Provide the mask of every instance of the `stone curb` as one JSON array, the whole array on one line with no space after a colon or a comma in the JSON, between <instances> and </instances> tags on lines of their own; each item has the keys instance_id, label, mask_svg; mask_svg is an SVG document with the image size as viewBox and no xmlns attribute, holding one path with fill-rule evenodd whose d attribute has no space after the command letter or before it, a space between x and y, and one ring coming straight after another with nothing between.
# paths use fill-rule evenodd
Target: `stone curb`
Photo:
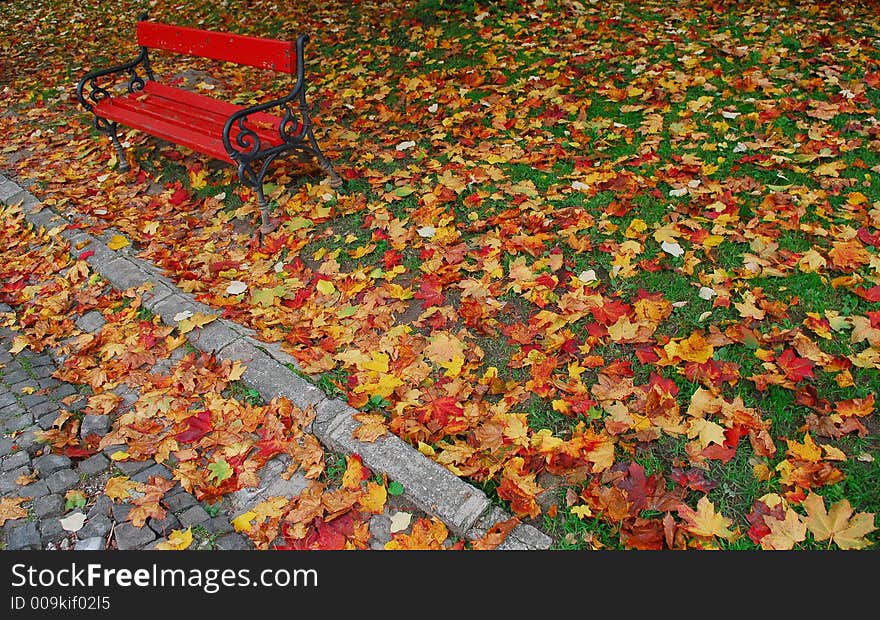
<instances>
[{"instance_id":1,"label":"stone curb","mask_svg":"<svg viewBox=\"0 0 880 620\"><path fill-rule=\"evenodd\" d=\"M404 486L404 497L425 512L441 520L455 535L473 540L482 536L494 525L509 519L511 515L492 505L484 492L464 481L396 436L389 434L371 443L353 439L352 432L359 424L354 417L358 412L343 401L329 398L319 389L291 370L298 367L293 357L282 351L279 346L257 340L253 330L223 319L217 319L188 333L187 337L194 347L229 361L240 361L247 366L241 381L258 391L266 401L279 396L285 397L300 408L314 407L317 415L310 430L324 446L333 451L360 455L367 468L384 473ZM36 228L59 234L70 242L72 252L91 252L85 259L91 268L120 290L152 284L152 289L142 296L144 306L162 319L165 324L177 326L175 316L184 311L214 314L213 309L196 301L178 288L152 264L136 256L130 244L114 252L106 245L114 235L125 235L109 228L96 237L74 226L65 217L42 205L38 199L0 173L0 201L22 207L26 220ZM499 549L510 550L537 550L550 548L551 538L533 526L519 523L509 534Z\"/></svg>"}]
</instances>

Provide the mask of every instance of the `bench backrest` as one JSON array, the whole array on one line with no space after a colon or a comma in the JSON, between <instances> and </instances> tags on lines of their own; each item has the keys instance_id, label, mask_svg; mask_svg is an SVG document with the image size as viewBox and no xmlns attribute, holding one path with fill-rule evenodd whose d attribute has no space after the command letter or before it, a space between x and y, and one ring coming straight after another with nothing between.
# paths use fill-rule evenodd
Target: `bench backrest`
<instances>
[{"instance_id":1,"label":"bench backrest","mask_svg":"<svg viewBox=\"0 0 880 620\"><path fill-rule=\"evenodd\" d=\"M278 71L293 74L296 70L296 51L294 42L248 36L170 25L157 22L142 20L137 23L137 36L138 44L143 47L162 50Z\"/></svg>"}]
</instances>

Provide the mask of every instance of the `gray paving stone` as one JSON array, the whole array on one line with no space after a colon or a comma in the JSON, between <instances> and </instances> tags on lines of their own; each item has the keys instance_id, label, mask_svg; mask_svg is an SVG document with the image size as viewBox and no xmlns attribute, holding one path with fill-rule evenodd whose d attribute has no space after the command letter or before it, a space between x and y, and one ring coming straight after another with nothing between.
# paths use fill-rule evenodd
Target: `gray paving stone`
<instances>
[{"instance_id":1,"label":"gray paving stone","mask_svg":"<svg viewBox=\"0 0 880 620\"><path fill-rule=\"evenodd\" d=\"M207 530L213 533L222 535L234 531L234 527L231 523L228 515L222 514L211 518L205 525Z\"/></svg>"},{"instance_id":2,"label":"gray paving stone","mask_svg":"<svg viewBox=\"0 0 880 620\"><path fill-rule=\"evenodd\" d=\"M102 449L102 453L108 457L108 458L112 456L115 452L120 451L125 451L127 446L123 444L114 444L106 446Z\"/></svg>"},{"instance_id":3,"label":"gray paving stone","mask_svg":"<svg viewBox=\"0 0 880 620\"><path fill-rule=\"evenodd\" d=\"M77 472L82 475L91 476L101 473L109 469L110 463L109 459L101 453L97 453L82 461L77 466Z\"/></svg>"},{"instance_id":4,"label":"gray paving stone","mask_svg":"<svg viewBox=\"0 0 880 620\"><path fill-rule=\"evenodd\" d=\"M33 416L30 414L25 412L18 415L7 417L0 424L0 432L7 433L14 433L24 429L32 425L34 421Z\"/></svg>"},{"instance_id":5,"label":"gray paving stone","mask_svg":"<svg viewBox=\"0 0 880 620\"><path fill-rule=\"evenodd\" d=\"M36 424L25 429L15 437L15 444L17 447L26 451L33 456L39 449L43 447L43 443L39 439L37 433L41 432L41 430Z\"/></svg>"},{"instance_id":6,"label":"gray paving stone","mask_svg":"<svg viewBox=\"0 0 880 620\"><path fill-rule=\"evenodd\" d=\"M117 461L114 463L115 467L121 471L125 475L131 477L140 472L150 467L156 462L151 460L147 460L145 461Z\"/></svg>"},{"instance_id":7,"label":"gray paving stone","mask_svg":"<svg viewBox=\"0 0 880 620\"><path fill-rule=\"evenodd\" d=\"M54 493L62 493L75 487L80 483L79 476L71 469L60 470L50 475L45 481L49 488Z\"/></svg>"},{"instance_id":8,"label":"gray paving stone","mask_svg":"<svg viewBox=\"0 0 880 620\"><path fill-rule=\"evenodd\" d=\"M102 494L97 497L94 504L89 509L87 513L87 518L91 519L97 515L109 516L111 514L111 510L113 503L111 499L107 496Z\"/></svg>"},{"instance_id":9,"label":"gray paving stone","mask_svg":"<svg viewBox=\"0 0 880 620\"><path fill-rule=\"evenodd\" d=\"M252 549L252 544L247 538L237 533L230 533L219 537L216 541L216 548L220 550L247 550Z\"/></svg>"},{"instance_id":10,"label":"gray paving stone","mask_svg":"<svg viewBox=\"0 0 880 620\"><path fill-rule=\"evenodd\" d=\"M391 524L391 518L389 514L381 514L372 516L369 522L369 527L371 535L380 543L383 545L392 539L392 534L390 530Z\"/></svg>"},{"instance_id":11,"label":"gray paving stone","mask_svg":"<svg viewBox=\"0 0 880 620\"><path fill-rule=\"evenodd\" d=\"M240 338L242 336L232 329L226 324L218 320L214 320L202 328L197 328L188 333L187 336L191 344L202 351L209 352L216 352Z\"/></svg>"},{"instance_id":12,"label":"gray paving stone","mask_svg":"<svg viewBox=\"0 0 880 620\"><path fill-rule=\"evenodd\" d=\"M13 525L7 532L5 537L8 550L41 550L41 542L40 533L36 522L24 522L24 523Z\"/></svg>"},{"instance_id":13,"label":"gray paving stone","mask_svg":"<svg viewBox=\"0 0 880 620\"><path fill-rule=\"evenodd\" d=\"M184 491L181 491L177 493L167 495L162 499L168 509L175 513L180 512L198 503L194 496Z\"/></svg>"},{"instance_id":14,"label":"gray paving stone","mask_svg":"<svg viewBox=\"0 0 880 620\"><path fill-rule=\"evenodd\" d=\"M210 520L210 516L201 505L195 505L183 511L178 515L178 519L183 527L189 527L193 525L200 525L205 523Z\"/></svg>"},{"instance_id":15,"label":"gray paving stone","mask_svg":"<svg viewBox=\"0 0 880 620\"><path fill-rule=\"evenodd\" d=\"M163 316L155 310L159 304L173 295L177 294L177 289L170 281L163 277L154 275L148 272L149 280L153 283L153 287L148 291L142 292L142 306L147 309L161 316Z\"/></svg>"},{"instance_id":16,"label":"gray paving stone","mask_svg":"<svg viewBox=\"0 0 880 620\"><path fill-rule=\"evenodd\" d=\"M154 463L153 465L131 476L132 480L139 482L147 483L151 477L157 477L169 480L173 479L173 474L168 468L163 465Z\"/></svg>"},{"instance_id":17,"label":"gray paving stone","mask_svg":"<svg viewBox=\"0 0 880 620\"><path fill-rule=\"evenodd\" d=\"M44 394L38 393L34 393L30 394L23 394L21 397L21 402L27 411L39 404L45 402L47 398ZM39 389L39 386L37 382L33 380L28 380L26 387L32 387L35 391Z\"/></svg>"},{"instance_id":18,"label":"gray paving stone","mask_svg":"<svg viewBox=\"0 0 880 620\"><path fill-rule=\"evenodd\" d=\"M126 409L135 403L139 398L139 392L126 385L120 385L112 391L123 399L119 405L120 409Z\"/></svg>"},{"instance_id":19,"label":"gray paving stone","mask_svg":"<svg viewBox=\"0 0 880 620\"><path fill-rule=\"evenodd\" d=\"M78 538L83 539L94 537L100 537L104 538L111 530L113 523L109 517L101 514L88 517L82 528L76 533Z\"/></svg>"},{"instance_id":20,"label":"gray paving stone","mask_svg":"<svg viewBox=\"0 0 880 620\"><path fill-rule=\"evenodd\" d=\"M18 451L4 458L0 466L0 470L4 471L8 471L30 464L31 459L27 452L23 451Z\"/></svg>"},{"instance_id":21,"label":"gray paving stone","mask_svg":"<svg viewBox=\"0 0 880 620\"><path fill-rule=\"evenodd\" d=\"M41 391L47 390L47 397L51 394L53 390L61 385L61 383L57 378L46 376L48 377L36 377L37 383Z\"/></svg>"},{"instance_id":22,"label":"gray paving stone","mask_svg":"<svg viewBox=\"0 0 880 620\"><path fill-rule=\"evenodd\" d=\"M6 455L7 454L11 454L15 451L13 447L15 443L12 437L8 437L0 435L0 454Z\"/></svg>"},{"instance_id":23,"label":"gray paving stone","mask_svg":"<svg viewBox=\"0 0 880 620\"><path fill-rule=\"evenodd\" d=\"M65 500L60 494L51 494L33 501L33 510L36 516L42 519L59 516L64 511Z\"/></svg>"},{"instance_id":24,"label":"gray paving stone","mask_svg":"<svg viewBox=\"0 0 880 620\"><path fill-rule=\"evenodd\" d=\"M50 429L54 427L55 422L58 418L60 412L56 411L44 415L37 420L37 424L41 429L45 431Z\"/></svg>"},{"instance_id":25,"label":"gray paving stone","mask_svg":"<svg viewBox=\"0 0 880 620\"><path fill-rule=\"evenodd\" d=\"M4 373L3 382L8 385L13 393L17 395L22 395L21 387L26 387L26 382L30 379L29 375L19 366L13 370Z\"/></svg>"},{"instance_id":26,"label":"gray paving stone","mask_svg":"<svg viewBox=\"0 0 880 620\"><path fill-rule=\"evenodd\" d=\"M66 456L55 454L48 454L43 456L38 457L33 460L33 466L41 478L46 479L50 475L62 469L70 469L72 465L71 460Z\"/></svg>"},{"instance_id":27,"label":"gray paving stone","mask_svg":"<svg viewBox=\"0 0 880 620\"><path fill-rule=\"evenodd\" d=\"M0 409L0 420L10 419L13 417L22 415L26 412L23 406L16 401L1 408Z\"/></svg>"},{"instance_id":28,"label":"gray paving stone","mask_svg":"<svg viewBox=\"0 0 880 620\"><path fill-rule=\"evenodd\" d=\"M111 507L112 519L117 523L121 523L126 521L128 514L132 508L132 504L118 504L114 503Z\"/></svg>"},{"instance_id":29,"label":"gray paving stone","mask_svg":"<svg viewBox=\"0 0 880 620\"><path fill-rule=\"evenodd\" d=\"M25 191L16 184L11 182L0 185L0 200L6 204L11 205L18 203L18 201L24 198Z\"/></svg>"},{"instance_id":30,"label":"gray paving stone","mask_svg":"<svg viewBox=\"0 0 880 620\"><path fill-rule=\"evenodd\" d=\"M19 492L22 488L16 481L21 475L29 475L31 471L29 466L22 466L15 469L0 473L0 494L6 495L14 491Z\"/></svg>"},{"instance_id":31,"label":"gray paving stone","mask_svg":"<svg viewBox=\"0 0 880 620\"><path fill-rule=\"evenodd\" d=\"M79 540L76 544L74 548L75 551L103 551L106 547L106 540L102 537L97 536Z\"/></svg>"},{"instance_id":32,"label":"gray paving stone","mask_svg":"<svg viewBox=\"0 0 880 620\"><path fill-rule=\"evenodd\" d=\"M60 404L54 401L47 399L29 408L29 411L36 419L51 413L57 413L61 408Z\"/></svg>"},{"instance_id":33,"label":"gray paving stone","mask_svg":"<svg viewBox=\"0 0 880 620\"><path fill-rule=\"evenodd\" d=\"M165 324L176 326L180 323L173 318L183 312L199 313L211 315L217 314L215 310L208 306L190 299L185 295L181 293L177 293L163 299L155 305L152 311L160 316Z\"/></svg>"},{"instance_id":34,"label":"gray paving stone","mask_svg":"<svg viewBox=\"0 0 880 620\"><path fill-rule=\"evenodd\" d=\"M73 385L66 383L62 383L61 385L54 389L52 393L52 397L60 400L64 398L78 393L77 389Z\"/></svg>"},{"instance_id":35,"label":"gray paving stone","mask_svg":"<svg viewBox=\"0 0 880 620\"><path fill-rule=\"evenodd\" d=\"M38 211L32 212L26 214L26 219L38 230L42 228L50 230L60 224L60 218L50 209L46 208Z\"/></svg>"},{"instance_id":36,"label":"gray paving stone","mask_svg":"<svg viewBox=\"0 0 880 620\"><path fill-rule=\"evenodd\" d=\"M28 496L34 499L40 498L50 494L50 490L45 482L45 481L38 480L24 487L20 487L21 491L20 492L22 496Z\"/></svg>"},{"instance_id":37,"label":"gray paving stone","mask_svg":"<svg viewBox=\"0 0 880 620\"><path fill-rule=\"evenodd\" d=\"M138 528L129 523L123 523L117 525L113 530L118 549L123 550L129 550L142 549L156 539L156 534L150 528L146 526Z\"/></svg>"},{"instance_id":38,"label":"gray paving stone","mask_svg":"<svg viewBox=\"0 0 880 620\"><path fill-rule=\"evenodd\" d=\"M109 415L95 415L90 414L83 416L80 428L80 437L84 438L92 435L96 435L102 437L107 434L111 426L111 420Z\"/></svg>"},{"instance_id":39,"label":"gray paving stone","mask_svg":"<svg viewBox=\"0 0 880 620\"><path fill-rule=\"evenodd\" d=\"M78 328L85 332L92 333L97 333L104 325L106 321L102 313L96 310L92 310L82 315L75 320L75 323Z\"/></svg>"},{"instance_id":40,"label":"gray paving stone","mask_svg":"<svg viewBox=\"0 0 880 620\"><path fill-rule=\"evenodd\" d=\"M181 524L177 517L172 512L166 512L165 518L161 519L150 518L148 521L148 526L160 537L166 538L171 534L172 530L181 529Z\"/></svg>"},{"instance_id":41,"label":"gray paving stone","mask_svg":"<svg viewBox=\"0 0 880 620\"><path fill-rule=\"evenodd\" d=\"M262 349L277 362L284 366L289 364L301 371L302 369L297 359L283 350L281 343L277 342L268 343L264 342L255 342L253 338L251 338L251 343L254 344Z\"/></svg>"},{"instance_id":42,"label":"gray paving stone","mask_svg":"<svg viewBox=\"0 0 880 620\"><path fill-rule=\"evenodd\" d=\"M0 387L0 409L1 409L17 402L16 396L11 392L5 390L5 388Z\"/></svg>"},{"instance_id":43,"label":"gray paving stone","mask_svg":"<svg viewBox=\"0 0 880 620\"><path fill-rule=\"evenodd\" d=\"M49 543L55 543L72 535L69 531L64 530L58 518L47 518L40 521L39 525L41 540L44 547Z\"/></svg>"},{"instance_id":44,"label":"gray paving stone","mask_svg":"<svg viewBox=\"0 0 880 620\"><path fill-rule=\"evenodd\" d=\"M387 435L372 442L362 442L353 438L353 433L360 424L352 417L357 411L339 401L334 400L322 403L317 407L314 434L328 448L333 451L359 454L369 469L386 473L390 479L403 485L405 498L427 513L437 517L445 523L455 535L464 536L490 505L488 497L482 491L467 483L439 464L427 458L410 445L393 435Z\"/></svg>"}]
</instances>

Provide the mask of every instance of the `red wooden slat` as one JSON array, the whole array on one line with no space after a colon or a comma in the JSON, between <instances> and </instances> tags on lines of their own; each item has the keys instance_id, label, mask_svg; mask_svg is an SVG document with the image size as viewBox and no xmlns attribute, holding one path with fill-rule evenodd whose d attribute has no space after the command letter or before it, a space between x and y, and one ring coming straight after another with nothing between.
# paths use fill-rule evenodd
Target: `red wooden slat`
<instances>
[{"instance_id":1,"label":"red wooden slat","mask_svg":"<svg viewBox=\"0 0 880 620\"><path fill-rule=\"evenodd\" d=\"M100 116L120 123L228 162L232 162L222 144L222 130L228 116L238 110L240 106L195 93L149 81L142 92L101 100L96 107L96 113ZM249 117L249 126L259 135L263 147L282 143L276 131L281 119L266 113L255 113ZM233 126L231 138L233 143L238 132L237 126Z\"/></svg>"},{"instance_id":2,"label":"red wooden slat","mask_svg":"<svg viewBox=\"0 0 880 620\"><path fill-rule=\"evenodd\" d=\"M296 70L295 42L203 30L143 20L137 23L137 39L140 46L256 67L293 74Z\"/></svg>"},{"instance_id":3,"label":"red wooden slat","mask_svg":"<svg viewBox=\"0 0 880 620\"><path fill-rule=\"evenodd\" d=\"M220 136L207 135L199 131L131 109L123 105L116 105L115 99L103 99L95 108L95 112L99 116L163 139L173 143L181 145L223 161L234 163L226 152Z\"/></svg>"}]
</instances>

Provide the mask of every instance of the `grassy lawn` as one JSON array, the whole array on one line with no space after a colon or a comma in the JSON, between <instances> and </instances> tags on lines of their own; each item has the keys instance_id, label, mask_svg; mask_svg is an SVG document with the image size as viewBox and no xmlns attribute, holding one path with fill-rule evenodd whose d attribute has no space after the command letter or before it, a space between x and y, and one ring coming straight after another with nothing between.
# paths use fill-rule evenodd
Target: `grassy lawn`
<instances>
[{"instance_id":1,"label":"grassy lawn","mask_svg":"<svg viewBox=\"0 0 880 620\"><path fill-rule=\"evenodd\" d=\"M266 179L278 230L255 241L259 215L254 194L239 185L233 168L130 130L122 135L133 171L118 173L114 151L76 101L75 83L86 70L135 57L132 27L143 3L51 2L0 5L5 35L0 43L0 168L24 181L47 204L95 227L116 226L187 292L287 350L316 384L360 409L383 412L389 430L486 492L503 508L550 533L559 549L809 549L877 547L874 516L880 509L880 431L876 401L880 379L880 159L878 14L872 5L653 1L640 3L408 1L397 3L299 2L281 11L273 2L154 3L151 19L279 38L309 33L306 76L317 138L346 184L332 190L317 165L294 158L277 162ZM193 87L239 104L258 101L289 86L286 77L199 59L157 55L151 62L159 80L194 74ZM244 293L227 293L232 281L246 284Z\"/></svg>"}]
</instances>

